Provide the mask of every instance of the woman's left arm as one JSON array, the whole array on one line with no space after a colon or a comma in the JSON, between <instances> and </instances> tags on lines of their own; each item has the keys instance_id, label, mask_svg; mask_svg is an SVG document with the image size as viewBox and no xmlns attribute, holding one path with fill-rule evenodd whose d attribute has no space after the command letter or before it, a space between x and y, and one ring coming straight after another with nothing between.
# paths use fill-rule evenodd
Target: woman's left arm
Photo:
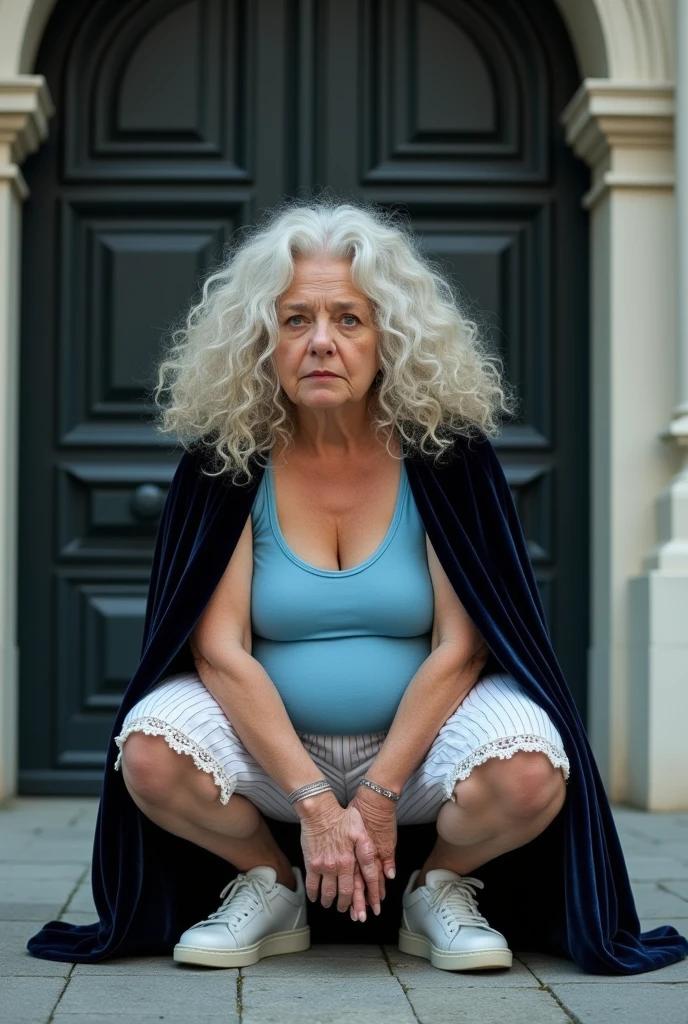
<instances>
[{"instance_id":1,"label":"woman's left arm","mask_svg":"<svg viewBox=\"0 0 688 1024\"><path fill-rule=\"evenodd\" d=\"M429 540L426 535L428 563L434 591L434 613L431 652L412 678L399 705L391 726L377 756L366 774L367 779L399 794L427 753L443 725L458 707L477 681L489 655L489 649L459 600ZM393 866L390 843L395 804L388 798L377 794L366 787L359 787L353 801L362 813L374 841L377 833L381 847L378 852L384 873L390 878L389 868Z\"/></svg>"}]
</instances>

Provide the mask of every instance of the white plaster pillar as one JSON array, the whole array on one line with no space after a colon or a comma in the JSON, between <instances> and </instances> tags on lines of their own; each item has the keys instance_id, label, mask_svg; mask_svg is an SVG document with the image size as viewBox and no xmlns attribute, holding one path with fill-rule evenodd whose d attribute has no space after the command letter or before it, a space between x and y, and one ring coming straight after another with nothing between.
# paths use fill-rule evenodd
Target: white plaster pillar
<instances>
[{"instance_id":1,"label":"white plaster pillar","mask_svg":"<svg viewBox=\"0 0 688 1024\"><path fill-rule=\"evenodd\" d=\"M655 542L654 499L675 473L674 458L660 438L675 391L675 289L673 165L673 88L670 82L631 82L589 78L584 81L561 115L569 145L592 169L592 183L582 203L590 212L591 248L591 645L589 651L589 734L609 793L617 802L628 799L630 765L637 755L629 746L629 673L637 652L638 637L629 628L629 578L642 569L643 557Z\"/></svg>"},{"instance_id":2,"label":"white plaster pillar","mask_svg":"<svg viewBox=\"0 0 688 1024\"><path fill-rule=\"evenodd\" d=\"M677 232L678 301L677 370L677 403L669 433L683 446L688 445L688 288L684 287L688 280L688 4L677 0L675 16L675 47L676 110L675 117Z\"/></svg>"},{"instance_id":3,"label":"white plaster pillar","mask_svg":"<svg viewBox=\"0 0 688 1024\"><path fill-rule=\"evenodd\" d=\"M658 544L644 560L644 572L631 579L629 587L629 612L634 643L630 675L630 742L636 754L630 765L629 799L633 804L655 810L688 810L688 557L688 4L678 1L675 11L676 141L676 239L675 254L677 277L676 306L677 313L676 350L671 365L674 374L673 417L662 435L678 465L678 472L660 495L656 506Z\"/></svg>"},{"instance_id":4,"label":"white plaster pillar","mask_svg":"<svg viewBox=\"0 0 688 1024\"><path fill-rule=\"evenodd\" d=\"M0 436L2 440L0 447L0 802L16 790L18 724L17 707L18 654L16 621L17 541L18 398L19 394L19 319L22 203L28 193L19 165L47 136L49 116L54 112L43 76L22 75L0 80Z\"/></svg>"}]
</instances>

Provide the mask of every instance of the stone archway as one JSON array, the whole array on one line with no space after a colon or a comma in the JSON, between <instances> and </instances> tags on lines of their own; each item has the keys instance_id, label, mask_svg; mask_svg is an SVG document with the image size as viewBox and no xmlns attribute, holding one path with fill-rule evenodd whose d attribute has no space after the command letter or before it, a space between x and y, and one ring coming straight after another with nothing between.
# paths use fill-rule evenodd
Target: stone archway
<instances>
[{"instance_id":1,"label":"stone archway","mask_svg":"<svg viewBox=\"0 0 688 1024\"><path fill-rule=\"evenodd\" d=\"M590 654L592 733L595 750L613 797L621 800L629 794L629 649L628 580L641 569L642 557L655 543L652 517L654 498L678 469L678 455L658 440L673 407L675 280L669 250L673 251L673 104L670 0L640 0L636 3L601 0L555 0L570 31L584 82L563 113L568 140L593 169L593 187L586 198L592 221L591 241L593 378L592 511L593 555L593 644ZM14 791L16 775L16 609L17 405L19 278L17 256L21 242L21 205L27 194L19 166L46 136L52 107L44 80L31 74L35 53L55 0L8 0L0 8L0 382L0 428L6 441L0 453L0 799ZM676 805L677 791L649 786L645 777L633 786L634 799L656 805ZM642 362L651 314L655 353L651 368ZM638 360L632 373L623 359L629 337ZM644 736L646 763L652 765L651 736ZM648 398L646 383L653 374L660 377ZM631 301L619 300L622 288ZM643 416L637 416L639 392Z\"/></svg>"}]
</instances>

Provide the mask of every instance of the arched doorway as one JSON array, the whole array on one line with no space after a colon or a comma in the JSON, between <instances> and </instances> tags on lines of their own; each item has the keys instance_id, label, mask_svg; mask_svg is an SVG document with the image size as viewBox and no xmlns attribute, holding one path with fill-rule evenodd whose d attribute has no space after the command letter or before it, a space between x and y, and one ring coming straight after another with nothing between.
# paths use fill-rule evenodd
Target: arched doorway
<instances>
[{"instance_id":1,"label":"arched doorway","mask_svg":"<svg viewBox=\"0 0 688 1024\"><path fill-rule=\"evenodd\" d=\"M587 222L579 200L588 183L587 171L567 150L557 116L579 81L570 43L555 8L548 4L453 0L381 0L364 3L213 0L73 0L57 4L43 39L35 70L47 78L57 109L48 143L24 167L32 197L25 209L20 514L21 779L25 792L90 792L98 789L112 716L138 655L156 511L177 459L152 431L142 397L163 327L187 302L230 233L297 188L327 185L337 192L405 206L428 249L448 265L498 345L524 401L521 421L506 428L497 446L519 506L557 652L582 707L586 681L588 507Z\"/></svg>"}]
</instances>

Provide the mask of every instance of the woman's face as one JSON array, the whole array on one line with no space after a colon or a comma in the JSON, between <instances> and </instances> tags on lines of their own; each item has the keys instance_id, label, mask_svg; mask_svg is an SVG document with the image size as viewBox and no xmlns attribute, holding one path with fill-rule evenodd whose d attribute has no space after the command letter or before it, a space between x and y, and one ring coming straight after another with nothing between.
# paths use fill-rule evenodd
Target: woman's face
<instances>
[{"instance_id":1,"label":"woman's face","mask_svg":"<svg viewBox=\"0 0 688 1024\"><path fill-rule=\"evenodd\" d=\"M350 260L319 256L296 258L293 282L278 301L279 342L274 357L280 382L289 399L297 406L326 409L360 401L365 398L379 367L373 305L350 281ZM308 375L315 370L326 370L337 376L314 377Z\"/></svg>"}]
</instances>

